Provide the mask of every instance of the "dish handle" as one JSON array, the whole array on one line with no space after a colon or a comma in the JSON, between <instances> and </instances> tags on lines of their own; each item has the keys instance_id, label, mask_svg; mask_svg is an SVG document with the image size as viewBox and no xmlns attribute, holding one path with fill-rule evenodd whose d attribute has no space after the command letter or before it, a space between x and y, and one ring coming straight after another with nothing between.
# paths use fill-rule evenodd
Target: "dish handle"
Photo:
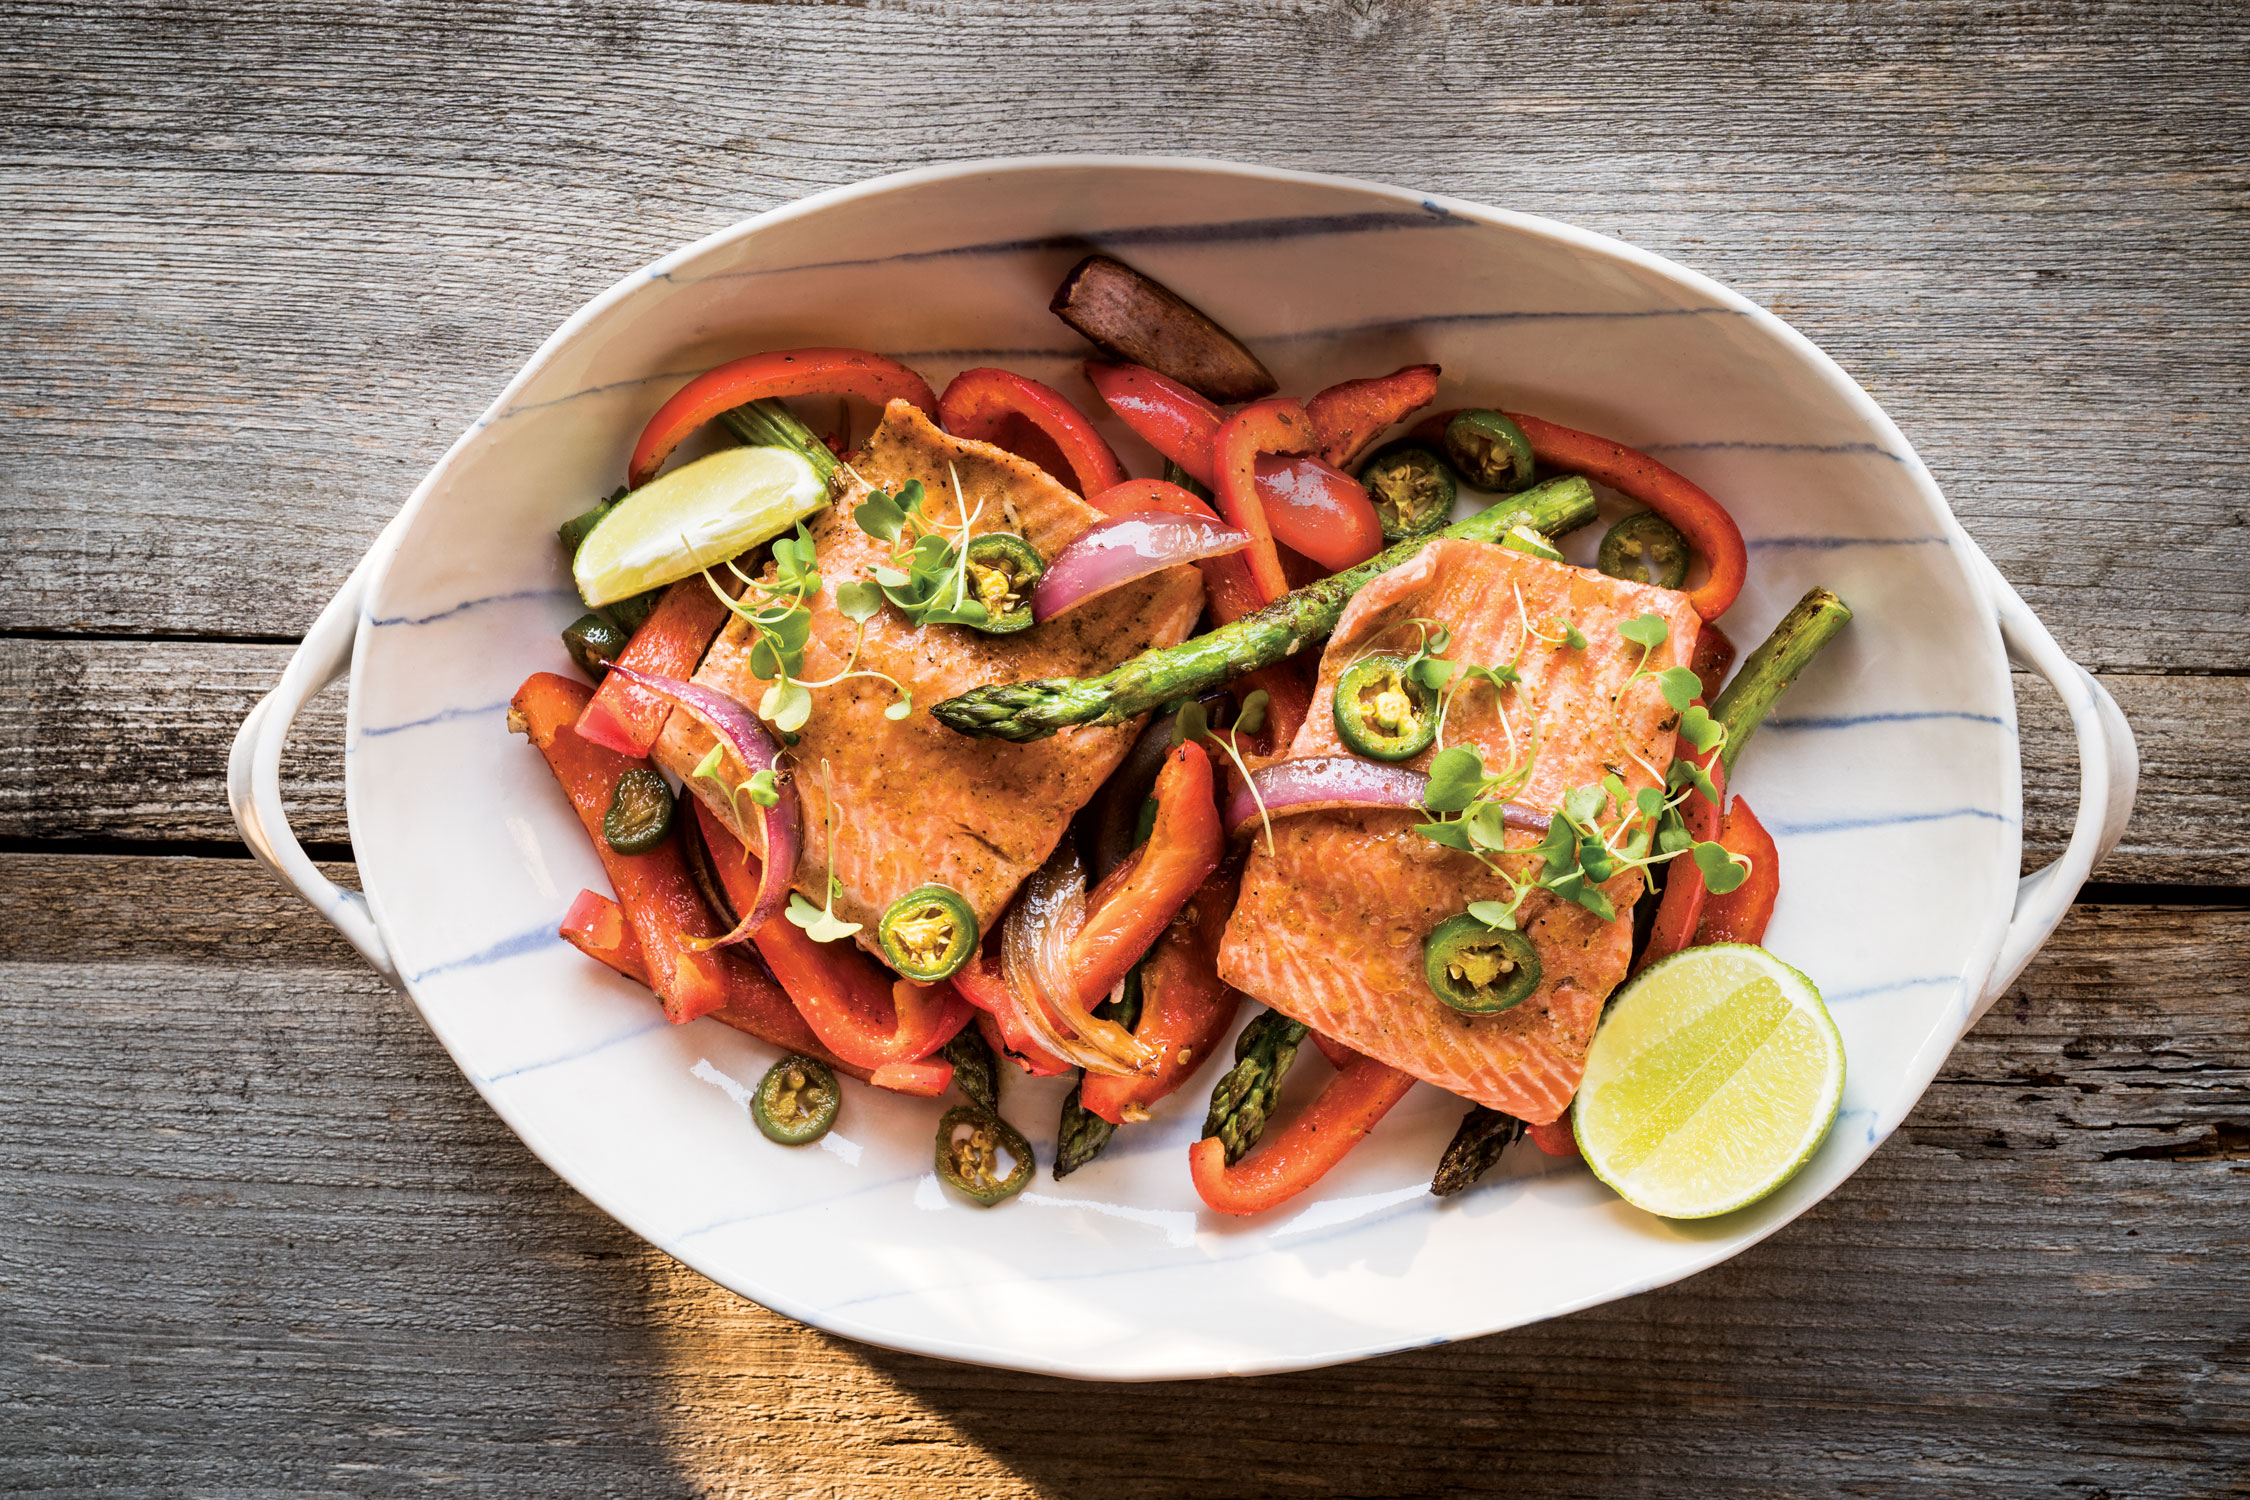
<instances>
[{"instance_id":1,"label":"dish handle","mask_svg":"<svg viewBox=\"0 0 2250 1500\"><path fill-rule=\"evenodd\" d=\"M249 849L329 921L386 980L396 987L402 983L364 895L326 879L306 854L289 825L281 797L280 761L293 721L312 697L347 673L352 663L363 596L377 549L372 549L312 624L277 685L250 711L233 742L228 769L228 796L233 817Z\"/></svg>"},{"instance_id":2,"label":"dish handle","mask_svg":"<svg viewBox=\"0 0 2250 1500\"><path fill-rule=\"evenodd\" d=\"M2128 723L2109 693L2090 673L2067 657L2047 629L1998 571L1979 551L1997 612L2002 638L2011 662L2043 677L2062 699L2070 715L2081 763L2079 808L2069 842L2060 857L2020 880L2013 912L1984 994L1970 1019L1973 1025L2005 991L2059 924L2096 863L2119 843L2132 809L2138 778L2138 751Z\"/></svg>"}]
</instances>

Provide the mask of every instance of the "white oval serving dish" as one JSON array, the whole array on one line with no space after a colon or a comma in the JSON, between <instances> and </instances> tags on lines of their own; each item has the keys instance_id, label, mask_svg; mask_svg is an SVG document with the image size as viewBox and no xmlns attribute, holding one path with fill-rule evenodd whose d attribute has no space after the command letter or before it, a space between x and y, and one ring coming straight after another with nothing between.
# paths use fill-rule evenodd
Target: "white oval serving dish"
<instances>
[{"instance_id":1,"label":"white oval serving dish","mask_svg":"<svg viewBox=\"0 0 2250 1500\"><path fill-rule=\"evenodd\" d=\"M565 322L424 480L308 635L281 684L242 726L230 789L246 839L410 996L475 1087L556 1172L640 1235L742 1295L831 1332L942 1357L1084 1377L1138 1379L1294 1369L1495 1331L1652 1288L1712 1265L1775 1231L1843 1181L1905 1116L1954 1042L2042 942L2129 812L2136 765L2129 731L2102 688L2069 661L1969 540L1905 438L1849 376L1789 326L1706 278L1623 243L1544 219L1359 182L1208 161L1079 157L991 161L919 170L820 195L741 223L628 276ZM1766 1202L1714 1222L1671 1224L1630 1209L1580 1169L1519 1146L1477 1191L1440 1203L1425 1185L1463 1105L1423 1086L1311 1195L1250 1223L1202 1212L1185 1167L1212 1076L1206 1073L1084 1171L985 1212L941 1192L930 1169L935 1106L855 1088L822 1150L780 1151L750 1127L744 1098L772 1053L712 1021L667 1027L648 996L562 945L554 928L579 887L605 888L593 851L537 754L503 729L506 699L531 670L570 670L556 632L579 613L552 529L614 485L645 417L694 372L747 351L816 343L869 346L907 360L938 386L961 367L998 363L1058 384L1095 410L1077 367L1088 351L1045 310L1059 275L1091 246L1114 252L1178 288L1251 343L1292 392L1425 359L1446 367L1441 407L1500 401L1650 449L1728 501L1750 541L1751 581L1723 625L1747 649L1810 584L1836 588L1857 618L1761 732L1737 779L1775 830L1788 876L1768 945L1822 986L1848 1045L1849 1081L1839 1122L1809 1166ZM302 702L349 669L348 812L365 898L323 881L285 826L278 752ZM2019 884L2021 798L2010 658L2052 681L2070 708L2083 764L2080 818L2065 856ZM1010 1077L1004 1111L1048 1149L1059 1089Z\"/></svg>"}]
</instances>

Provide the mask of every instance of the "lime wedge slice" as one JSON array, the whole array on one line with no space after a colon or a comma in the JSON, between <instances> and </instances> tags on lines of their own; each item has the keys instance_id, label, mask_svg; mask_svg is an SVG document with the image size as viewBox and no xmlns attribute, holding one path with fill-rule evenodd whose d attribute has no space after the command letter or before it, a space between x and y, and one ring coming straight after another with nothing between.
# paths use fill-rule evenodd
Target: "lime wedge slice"
<instances>
[{"instance_id":1,"label":"lime wedge slice","mask_svg":"<svg viewBox=\"0 0 2250 1500\"><path fill-rule=\"evenodd\" d=\"M659 587L734 557L778 535L827 504L827 487L804 456L778 447L739 447L722 450L671 471L626 496L584 539L573 559L577 589L587 605L600 606Z\"/></svg>"},{"instance_id":2,"label":"lime wedge slice","mask_svg":"<svg viewBox=\"0 0 2250 1500\"><path fill-rule=\"evenodd\" d=\"M1598 1028L1573 1109L1574 1130L1581 1152L1598 1177L1631 1203L1653 1214L1678 1219L1711 1217L1748 1205L1770 1193L1799 1169L1824 1137L1839 1106L1846 1070L1841 1038L1812 982L1759 947L1714 944L1685 950L1648 968L1619 994Z\"/></svg>"}]
</instances>

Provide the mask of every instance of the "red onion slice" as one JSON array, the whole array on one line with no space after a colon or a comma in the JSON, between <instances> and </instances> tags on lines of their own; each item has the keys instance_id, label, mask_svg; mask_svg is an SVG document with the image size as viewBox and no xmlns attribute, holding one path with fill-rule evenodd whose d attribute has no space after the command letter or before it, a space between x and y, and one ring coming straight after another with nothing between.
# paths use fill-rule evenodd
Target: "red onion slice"
<instances>
[{"instance_id":1,"label":"red onion slice","mask_svg":"<svg viewBox=\"0 0 2250 1500\"><path fill-rule=\"evenodd\" d=\"M1129 1077L1154 1066L1155 1058L1148 1047L1116 1023L1096 1017L1078 1000L1068 969L1067 952L1084 919L1086 893L1080 864L1067 842L1025 882L1003 925L1002 960L1008 986L1034 1036L1046 1050L1095 1073Z\"/></svg>"},{"instance_id":2,"label":"red onion slice","mask_svg":"<svg viewBox=\"0 0 2250 1500\"><path fill-rule=\"evenodd\" d=\"M1238 787L1228 801L1225 816L1230 832L1239 833L1261 821L1261 802L1265 817L1313 811L1365 808L1399 809L1423 813L1428 777L1402 766L1373 762L1350 756L1316 756L1275 762L1252 772L1247 786ZM1510 802L1503 807L1506 826L1545 834L1550 823L1546 815Z\"/></svg>"},{"instance_id":3,"label":"red onion slice","mask_svg":"<svg viewBox=\"0 0 2250 1500\"><path fill-rule=\"evenodd\" d=\"M1112 518L1090 528L1062 550L1040 575L1031 598L1034 622L1039 624L1106 592L1163 569L1236 552L1249 545L1250 536L1213 517L1144 510Z\"/></svg>"},{"instance_id":4,"label":"red onion slice","mask_svg":"<svg viewBox=\"0 0 2250 1500\"><path fill-rule=\"evenodd\" d=\"M712 733L726 750L752 772L775 769L781 750L752 711L730 696L706 686L612 664L611 671L636 686L674 704ZM698 946L719 947L743 941L775 916L783 904L799 860L801 840L801 806L795 789L785 777L779 779L779 800L771 807L760 809L763 834L759 888L755 901L733 930L718 938L704 941Z\"/></svg>"}]
</instances>

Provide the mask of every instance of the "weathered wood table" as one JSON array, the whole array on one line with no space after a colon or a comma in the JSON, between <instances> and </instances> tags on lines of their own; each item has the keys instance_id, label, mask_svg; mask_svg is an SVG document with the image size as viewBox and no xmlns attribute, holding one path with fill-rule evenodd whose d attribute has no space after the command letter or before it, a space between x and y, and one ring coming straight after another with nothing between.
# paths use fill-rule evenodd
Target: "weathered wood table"
<instances>
[{"instance_id":1,"label":"weathered wood table","mask_svg":"<svg viewBox=\"0 0 2250 1500\"><path fill-rule=\"evenodd\" d=\"M2250 739L2249 12L2213 5L1596 7L1014 0L831 4L148 5L20 0L0 10L0 841L0 1490L62 1494L380 1492L449 1484L521 1494L1056 1495L2201 1495L2250 1492ZM491 1116L409 1011L235 842L220 784L232 729L410 485L561 316L626 269L752 211L907 164L1053 148L1206 152L1388 179L1569 219L1685 259L1787 315L1875 391L1927 458L1970 531L2134 719L2144 758L2139 817L2048 951L1965 1043L1902 1131L1832 1200L1754 1252L1684 1285L1519 1333L1312 1374L1221 1385L1105 1389L989 1372L856 1347L746 1305L636 1241L563 1187ZM2029 862L2053 856L2076 793L2058 705L2025 690ZM338 694L303 726L291 786L300 827L346 872Z\"/></svg>"}]
</instances>

